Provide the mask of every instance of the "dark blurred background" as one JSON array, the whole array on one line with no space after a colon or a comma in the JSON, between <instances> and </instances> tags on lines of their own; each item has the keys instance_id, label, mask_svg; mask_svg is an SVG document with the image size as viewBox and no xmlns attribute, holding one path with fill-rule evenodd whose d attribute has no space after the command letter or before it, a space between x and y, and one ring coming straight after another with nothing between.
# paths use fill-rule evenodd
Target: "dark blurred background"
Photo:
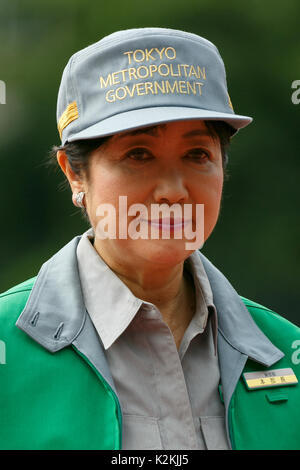
<instances>
[{"instance_id":1,"label":"dark blurred background","mask_svg":"<svg viewBox=\"0 0 300 470\"><path fill-rule=\"evenodd\" d=\"M292 103L292 82L300 79L299 29L300 11L300 0L272 1L252 0L248 2L237 0L180 0L123 1L75 0L0 0L0 79L6 83L6 104L0 104L1 246L0 292L36 275L41 265L72 238L89 228L72 203L70 190L62 190L61 183L64 179L62 173L45 167L44 163L52 146L60 143L56 127L56 99L62 72L70 56L75 52L116 30L134 27L155 26L187 30L205 37L217 45L225 62L230 95L236 112L254 117L254 122L234 138L231 147L229 169L230 177L225 184L223 206L218 225L203 249L203 253L225 274L240 294L267 306L300 326L299 295L300 230L299 207L299 179L300 171L299 136L300 106Z\"/></svg>"}]
</instances>

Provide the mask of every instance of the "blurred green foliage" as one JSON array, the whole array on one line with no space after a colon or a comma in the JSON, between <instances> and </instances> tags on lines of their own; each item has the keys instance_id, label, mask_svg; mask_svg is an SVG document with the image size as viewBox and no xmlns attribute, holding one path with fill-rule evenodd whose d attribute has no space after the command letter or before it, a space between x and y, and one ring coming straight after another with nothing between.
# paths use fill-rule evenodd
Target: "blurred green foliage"
<instances>
[{"instance_id":1,"label":"blurred green foliage","mask_svg":"<svg viewBox=\"0 0 300 470\"><path fill-rule=\"evenodd\" d=\"M70 190L61 191L62 172L50 171L44 164L52 145L60 143L56 127L56 99L62 72L70 56L75 52L116 30L135 27L156 26L187 30L205 37L217 45L225 62L230 95L236 112L254 117L254 122L234 138L231 146L229 169L230 177L225 186L221 215L216 228L202 251L228 278L239 293L268 306L299 325L299 264L300 260L299 185L299 131L300 105L294 105L291 100L291 82L300 78L299 30L300 4L298 0L277 1L197 0L152 0L148 2L116 0L112 2L73 0L0 0L0 79L6 83L6 105L0 105L1 224L1 253L0 292L38 273L41 264L71 239L88 228L78 211L72 204Z\"/></svg>"}]
</instances>

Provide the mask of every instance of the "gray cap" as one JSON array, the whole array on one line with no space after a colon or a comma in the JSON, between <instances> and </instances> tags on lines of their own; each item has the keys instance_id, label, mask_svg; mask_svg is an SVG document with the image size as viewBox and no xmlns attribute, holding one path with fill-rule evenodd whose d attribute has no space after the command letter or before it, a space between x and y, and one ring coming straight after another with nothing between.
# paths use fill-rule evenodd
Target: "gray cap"
<instances>
[{"instance_id":1,"label":"gray cap","mask_svg":"<svg viewBox=\"0 0 300 470\"><path fill-rule=\"evenodd\" d=\"M161 28L139 28L116 32L85 48L74 54L70 59L64 70L58 96L57 117L58 128L63 144L76 140L96 138L159 123L191 119L220 120L227 122L234 128L233 133L249 124L252 118L235 114L227 89L226 76L224 64L216 46L209 41L195 34L176 30Z\"/></svg>"}]
</instances>

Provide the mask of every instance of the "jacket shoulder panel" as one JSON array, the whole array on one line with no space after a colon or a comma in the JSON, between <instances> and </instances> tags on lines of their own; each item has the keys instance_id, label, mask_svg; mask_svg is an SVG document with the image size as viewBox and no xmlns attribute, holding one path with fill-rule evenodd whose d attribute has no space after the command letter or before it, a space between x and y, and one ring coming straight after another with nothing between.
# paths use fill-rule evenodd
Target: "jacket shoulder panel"
<instances>
[{"instance_id":1,"label":"jacket shoulder panel","mask_svg":"<svg viewBox=\"0 0 300 470\"><path fill-rule=\"evenodd\" d=\"M246 307L250 313L252 317L258 326L263 330L266 335L268 335L268 331L277 331L281 336L284 328L284 334L289 334L289 333L293 336L300 335L300 328L296 325L291 322L281 315L266 307L260 304L241 296L240 296Z\"/></svg>"},{"instance_id":2,"label":"jacket shoulder panel","mask_svg":"<svg viewBox=\"0 0 300 470\"><path fill-rule=\"evenodd\" d=\"M33 277L15 286L0 294L0 320L3 329L5 323L8 326L7 320L10 324L16 320L24 308L29 296L35 281L36 277ZM3 320L4 324L2 324Z\"/></svg>"},{"instance_id":3,"label":"jacket shoulder panel","mask_svg":"<svg viewBox=\"0 0 300 470\"><path fill-rule=\"evenodd\" d=\"M12 294L29 290L31 290L33 286L37 276L35 276L20 283L3 292L4 293L0 293L0 298Z\"/></svg>"}]
</instances>

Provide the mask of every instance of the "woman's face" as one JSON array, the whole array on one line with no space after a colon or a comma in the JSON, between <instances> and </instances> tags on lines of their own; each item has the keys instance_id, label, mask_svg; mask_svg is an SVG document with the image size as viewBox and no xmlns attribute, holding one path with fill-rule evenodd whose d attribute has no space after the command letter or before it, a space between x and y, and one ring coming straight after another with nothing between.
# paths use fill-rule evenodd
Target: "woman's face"
<instances>
[{"instance_id":1,"label":"woman's face","mask_svg":"<svg viewBox=\"0 0 300 470\"><path fill-rule=\"evenodd\" d=\"M174 227L170 226L170 237L162 239L162 229L151 217L152 207L165 203L169 207L174 204L183 209L186 204L192 209L192 225L194 232L197 227L196 210L197 204L204 204L204 241L208 238L214 228L218 218L222 193L223 179L222 157L219 139L210 135L204 122L200 120L190 120L169 123L117 134L91 154L89 164L89 179L84 182L86 208L95 233L98 225L105 215L99 208L102 204L109 204L116 209L116 233L118 237L119 219L119 196L126 196L127 209L134 204L142 204L148 212L127 216L127 227L139 215L144 221L140 228L149 230L147 239L134 239L127 234L126 238L113 238L99 239L96 234L94 246L103 257L126 261L131 259L134 263L153 262L165 266L180 263L197 248L186 250L186 243L191 241L184 237L184 229L182 238L175 238ZM151 226L157 238L151 238Z\"/></svg>"}]
</instances>

